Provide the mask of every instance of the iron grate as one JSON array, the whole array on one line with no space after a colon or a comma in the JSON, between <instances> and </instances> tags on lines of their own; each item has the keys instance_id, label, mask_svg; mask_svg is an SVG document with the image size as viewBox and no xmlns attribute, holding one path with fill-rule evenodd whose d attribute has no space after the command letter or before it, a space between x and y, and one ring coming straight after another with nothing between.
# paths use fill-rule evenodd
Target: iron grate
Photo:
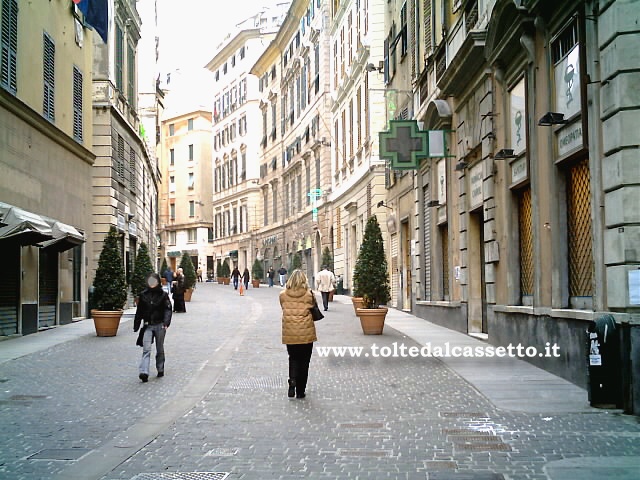
<instances>
[{"instance_id":1,"label":"iron grate","mask_svg":"<svg viewBox=\"0 0 640 480\"><path fill-rule=\"evenodd\" d=\"M493 433L485 431L480 431L472 429L462 428L446 428L441 430L443 434L450 435L476 435L489 436L493 436Z\"/></svg>"},{"instance_id":2,"label":"iron grate","mask_svg":"<svg viewBox=\"0 0 640 480\"><path fill-rule=\"evenodd\" d=\"M204 456L212 456L221 457L230 456L234 456L238 453L239 449L237 448L217 447L219 448L214 448L208 451Z\"/></svg>"},{"instance_id":3,"label":"iron grate","mask_svg":"<svg viewBox=\"0 0 640 480\"><path fill-rule=\"evenodd\" d=\"M449 435L449 439L453 442L470 443L502 443L502 439L500 437L493 435Z\"/></svg>"},{"instance_id":4,"label":"iron grate","mask_svg":"<svg viewBox=\"0 0 640 480\"><path fill-rule=\"evenodd\" d=\"M30 460L51 460L70 461L79 459L91 451L90 449L82 448L67 448L65 449L44 449L33 455L26 458Z\"/></svg>"},{"instance_id":5,"label":"iron grate","mask_svg":"<svg viewBox=\"0 0 640 480\"><path fill-rule=\"evenodd\" d=\"M482 418L486 418L490 417L485 413L479 412L440 412L440 416L444 418L467 418L471 419Z\"/></svg>"},{"instance_id":6,"label":"iron grate","mask_svg":"<svg viewBox=\"0 0 640 480\"><path fill-rule=\"evenodd\" d=\"M154 473L141 473L130 479L133 480L224 480L231 474L228 472L177 472L173 473L165 472L158 472Z\"/></svg>"},{"instance_id":7,"label":"iron grate","mask_svg":"<svg viewBox=\"0 0 640 480\"><path fill-rule=\"evenodd\" d=\"M278 377L261 377L241 379L235 381L229 385L230 388L235 389L254 389L258 390L263 389L277 389L284 388L286 385L284 377L276 376Z\"/></svg>"},{"instance_id":8,"label":"iron grate","mask_svg":"<svg viewBox=\"0 0 640 480\"><path fill-rule=\"evenodd\" d=\"M534 260L532 218L532 203L531 188L527 188L519 195L519 224L520 246L520 268L521 272L520 279L521 294L527 296L533 295L534 283Z\"/></svg>"},{"instance_id":9,"label":"iron grate","mask_svg":"<svg viewBox=\"0 0 640 480\"><path fill-rule=\"evenodd\" d=\"M362 457L393 457L393 451L391 450L366 449L362 448L340 448L337 452L337 456Z\"/></svg>"},{"instance_id":10,"label":"iron grate","mask_svg":"<svg viewBox=\"0 0 640 480\"><path fill-rule=\"evenodd\" d=\"M468 451L511 451L511 447L505 443L500 442L496 443L454 443L454 446L456 449Z\"/></svg>"}]
</instances>

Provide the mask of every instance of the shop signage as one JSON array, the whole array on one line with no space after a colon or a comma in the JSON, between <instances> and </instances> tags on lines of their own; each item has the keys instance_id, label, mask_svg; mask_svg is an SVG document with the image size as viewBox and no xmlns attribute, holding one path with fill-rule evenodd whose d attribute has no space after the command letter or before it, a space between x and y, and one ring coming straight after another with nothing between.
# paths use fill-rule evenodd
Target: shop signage
<instances>
[{"instance_id":1,"label":"shop signage","mask_svg":"<svg viewBox=\"0 0 640 480\"><path fill-rule=\"evenodd\" d=\"M119 213L117 215L117 229L123 232L125 231L125 218L123 214Z\"/></svg>"},{"instance_id":2,"label":"shop signage","mask_svg":"<svg viewBox=\"0 0 640 480\"><path fill-rule=\"evenodd\" d=\"M379 133L380 153L380 157L391 161L391 169L402 170L416 170L419 166L420 160L428 157L428 137L427 132L419 129L417 121L413 120L391 120L389 131Z\"/></svg>"},{"instance_id":3,"label":"shop signage","mask_svg":"<svg viewBox=\"0 0 640 480\"><path fill-rule=\"evenodd\" d=\"M527 164L526 157L522 157L511 163L511 183L516 184L524 180L528 177Z\"/></svg>"},{"instance_id":4,"label":"shop signage","mask_svg":"<svg viewBox=\"0 0 640 480\"><path fill-rule=\"evenodd\" d=\"M277 236L275 235L273 235L262 239L262 242L263 246L272 245L274 245L275 244L277 240Z\"/></svg>"},{"instance_id":5,"label":"shop signage","mask_svg":"<svg viewBox=\"0 0 640 480\"><path fill-rule=\"evenodd\" d=\"M478 163L477 165L470 169L470 207L473 208L477 206L482 204L483 200L483 176L482 163Z\"/></svg>"},{"instance_id":6,"label":"shop signage","mask_svg":"<svg viewBox=\"0 0 640 480\"><path fill-rule=\"evenodd\" d=\"M129 235L134 236L134 237L137 236L137 226L135 222L130 222L128 232L129 230Z\"/></svg>"},{"instance_id":7,"label":"shop signage","mask_svg":"<svg viewBox=\"0 0 640 480\"><path fill-rule=\"evenodd\" d=\"M558 156L562 157L574 151L581 149L583 146L583 141L582 124L581 119L569 125L564 127L557 132L557 140Z\"/></svg>"}]
</instances>

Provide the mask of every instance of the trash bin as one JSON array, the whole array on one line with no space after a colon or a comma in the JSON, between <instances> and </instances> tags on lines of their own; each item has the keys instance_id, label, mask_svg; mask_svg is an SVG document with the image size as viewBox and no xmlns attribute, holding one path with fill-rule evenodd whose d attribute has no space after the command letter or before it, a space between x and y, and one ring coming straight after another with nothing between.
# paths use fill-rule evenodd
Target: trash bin
<instances>
[{"instance_id":1,"label":"trash bin","mask_svg":"<svg viewBox=\"0 0 640 480\"><path fill-rule=\"evenodd\" d=\"M336 294L340 295L344 295L343 279L340 275L338 278L336 289Z\"/></svg>"},{"instance_id":2,"label":"trash bin","mask_svg":"<svg viewBox=\"0 0 640 480\"><path fill-rule=\"evenodd\" d=\"M587 332L588 372L589 380L588 385L589 401L592 406L602 408L622 408L623 404L620 340L620 329L612 315L606 314L601 316L589 325Z\"/></svg>"}]
</instances>

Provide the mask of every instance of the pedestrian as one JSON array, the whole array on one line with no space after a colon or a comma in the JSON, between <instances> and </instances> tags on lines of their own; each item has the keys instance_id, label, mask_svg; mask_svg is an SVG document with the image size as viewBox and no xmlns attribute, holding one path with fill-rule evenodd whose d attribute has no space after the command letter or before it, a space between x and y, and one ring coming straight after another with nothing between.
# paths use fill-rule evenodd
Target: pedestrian
<instances>
[{"instance_id":1,"label":"pedestrian","mask_svg":"<svg viewBox=\"0 0 640 480\"><path fill-rule=\"evenodd\" d=\"M329 270L327 265L323 265L321 271L316 274L316 289L320 291L322 296L324 311L328 311L328 305L330 293L331 291L335 290L336 284L336 280L334 274Z\"/></svg>"},{"instance_id":2,"label":"pedestrian","mask_svg":"<svg viewBox=\"0 0 640 480\"><path fill-rule=\"evenodd\" d=\"M280 286L283 287L285 286L286 282L286 277L287 271L285 267L283 266L282 265L278 271Z\"/></svg>"},{"instance_id":3,"label":"pedestrian","mask_svg":"<svg viewBox=\"0 0 640 480\"><path fill-rule=\"evenodd\" d=\"M156 346L156 368L158 377L164 377L165 365L164 338L171 323L172 313L171 302L167 293L162 288L159 275L152 273L147 277L147 286L139 296L134 322L134 332L140 331L136 344L143 347L142 359L139 365L139 378L143 383L148 382L151 350L154 339Z\"/></svg>"},{"instance_id":4,"label":"pedestrian","mask_svg":"<svg viewBox=\"0 0 640 480\"><path fill-rule=\"evenodd\" d=\"M186 308L185 304L184 295L186 289L185 284L185 279L182 268L178 268L176 275L176 279L174 280L173 285L172 291L174 303L174 312L179 313L186 313Z\"/></svg>"},{"instance_id":5,"label":"pedestrian","mask_svg":"<svg viewBox=\"0 0 640 480\"><path fill-rule=\"evenodd\" d=\"M241 274L237 266L234 266L234 268L231 274L232 279L233 281L234 289L238 290L239 279Z\"/></svg>"},{"instance_id":6,"label":"pedestrian","mask_svg":"<svg viewBox=\"0 0 640 480\"><path fill-rule=\"evenodd\" d=\"M164 273L164 277L166 281L167 289L168 293L170 293L172 288L172 285L174 277L174 273L171 269L171 267L168 267L166 271Z\"/></svg>"},{"instance_id":7,"label":"pedestrian","mask_svg":"<svg viewBox=\"0 0 640 480\"><path fill-rule=\"evenodd\" d=\"M197 280L198 282L202 282L203 280L202 275L203 271L201 267L200 266L197 270Z\"/></svg>"},{"instance_id":8,"label":"pedestrian","mask_svg":"<svg viewBox=\"0 0 640 480\"><path fill-rule=\"evenodd\" d=\"M244 284L244 287L245 291L248 290L249 280L250 282L250 273L248 269L249 268L245 268L242 275L242 279Z\"/></svg>"},{"instance_id":9,"label":"pedestrian","mask_svg":"<svg viewBox=\"0 0 640 480\"><path fill-rule=\"evenodd\" d=\"M313 342L317 340L315 326L310 310L314 303L313 293L310 289L306 275L301 270L295 269L286 283L286 288L280 294L279 298L283 313L282 318L282 343L286 345L289 359L288 397L305 398L305 393L307 382L309 365L313 347Z\"/></svg>"},{"instance_id":10,"label":"pedestrian","mask_svg":"<svg viewBox=\"0 0 640 480\"><path fill-rule=\"evenodd\" d=\"M275 274L273 267L270 267L267 273L268 282L268 286L271 287L273 287Z\"/></svg>"}]
</instances>

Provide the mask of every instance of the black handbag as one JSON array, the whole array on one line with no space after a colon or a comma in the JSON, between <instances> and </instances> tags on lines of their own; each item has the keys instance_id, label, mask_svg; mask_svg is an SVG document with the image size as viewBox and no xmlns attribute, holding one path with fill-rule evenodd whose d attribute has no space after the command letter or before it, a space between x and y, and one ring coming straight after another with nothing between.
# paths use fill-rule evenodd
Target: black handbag
<instances>
[{"instance_id":1,"label":"black handbag","mask_svg":"<svg viewBox=\"0 0 640 480\"><path fill-rule=\"evenodd\" d=\"M310 307L310 312L312 316L314 322L320 320L324 318L324 316L320 310L315 296L312 291L311 292L313 299L313 305L314 306Z\"/></svg>"}]
</instances>

